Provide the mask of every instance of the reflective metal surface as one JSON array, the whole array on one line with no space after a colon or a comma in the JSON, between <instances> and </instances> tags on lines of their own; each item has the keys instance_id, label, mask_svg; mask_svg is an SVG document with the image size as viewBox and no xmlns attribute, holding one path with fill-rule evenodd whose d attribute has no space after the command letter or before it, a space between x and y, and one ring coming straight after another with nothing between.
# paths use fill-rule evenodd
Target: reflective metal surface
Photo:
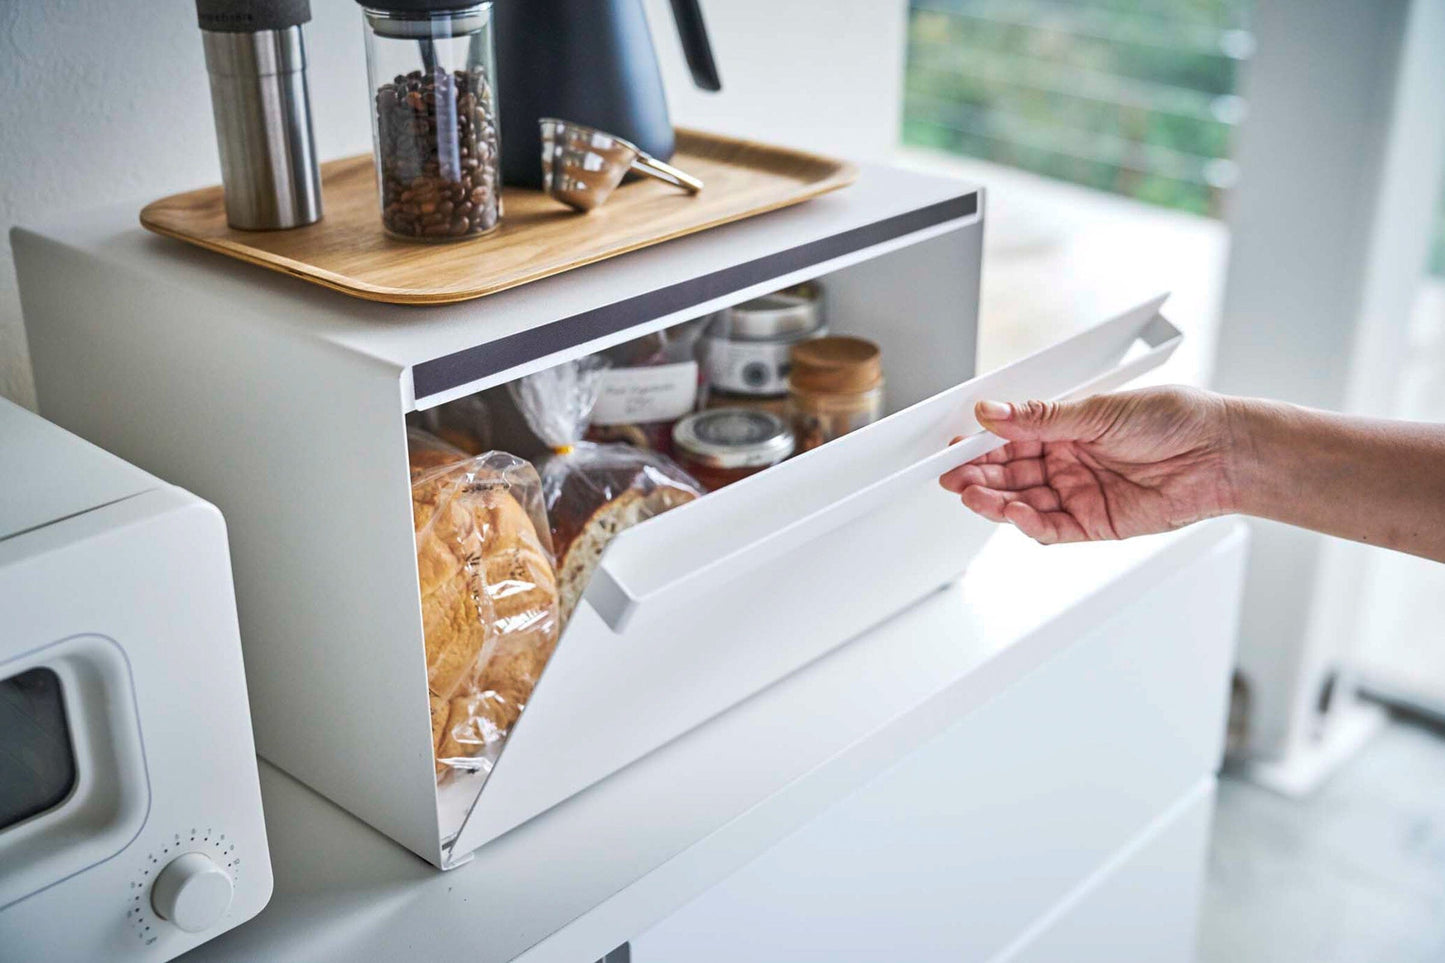
<instances>
[{"instance_id":1,"label":"reflective metal surface","mask_svg":"<svg viewBox=\"0 0 1445 963\"><path fill-rule=\"evenodd\" d=\"M695 194L703 189L702 181L647 154L629 141L590 127L554 118L541 118L540 123L542 146L543 190L559 201L580 211L589 211L604 203L626 175L631 171L658 179Z\"/></svg>"},{"instance_id":2,"label":"reflective metal surface","mask_svg":"<svg viewBox=\"0 0 1445 963\"><path fill-rule=\"evenodd\" d=\"M220 155L228 222L234 228L252 230L291 228L313 223L322 216L320 182L309 109L304 44L300 25L251 33L202 31Z\"/></svg>"}]
</instances>

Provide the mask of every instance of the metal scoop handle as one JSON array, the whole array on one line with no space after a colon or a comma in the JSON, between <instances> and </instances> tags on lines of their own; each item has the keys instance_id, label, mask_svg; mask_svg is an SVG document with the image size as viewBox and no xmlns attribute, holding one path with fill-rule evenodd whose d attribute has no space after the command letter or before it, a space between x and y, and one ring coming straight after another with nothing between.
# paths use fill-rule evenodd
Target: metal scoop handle
<instances>
[{"instance_id":1,"label":"metal scoop handle","mask_svg":"<svg viewBox=\"0 0 1445 963\"><path fill-rule=\"evenodd\" d=\"M705 187L701 180L681 170L638 150L638 156L632 161L630 166L633 171L655 178L684 189L693 194L699 193Z\"/></svg>"}]
</instances>

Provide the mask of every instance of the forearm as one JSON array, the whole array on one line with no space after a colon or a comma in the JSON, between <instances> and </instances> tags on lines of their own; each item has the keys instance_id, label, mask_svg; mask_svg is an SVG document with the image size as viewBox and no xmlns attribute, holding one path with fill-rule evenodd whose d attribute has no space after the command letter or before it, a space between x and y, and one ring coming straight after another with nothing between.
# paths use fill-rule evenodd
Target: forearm
<instances>
[{"instance_id":1,"label":"forearm","mask_svg":"<svg viewBox=\"0 0 1445 963\"><path fill-rule=\"evenodd\" d=\"M1272 402L1230 398L1228 405L1232 445L1226 468L1235 511L1275 520L1350 539L1445 561L1445 426L1349 417Z\"/></svg>"}]
</instances>

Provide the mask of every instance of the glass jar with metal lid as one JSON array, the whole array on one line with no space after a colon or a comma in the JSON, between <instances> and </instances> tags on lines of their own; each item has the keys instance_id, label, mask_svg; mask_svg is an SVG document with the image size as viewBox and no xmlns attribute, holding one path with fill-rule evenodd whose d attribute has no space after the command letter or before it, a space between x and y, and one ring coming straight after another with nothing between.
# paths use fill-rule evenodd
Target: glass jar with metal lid
<instances>
[{"instance_id":1,"label":"glass jar with metal lid","mask_svg":"<svg viewBox=\"0 0 1445 963\"><path fill-rule=\"evenodd\" d=\"M390 236L417 241L456 241L488 233L497 228L501 215L499 150L490 0L363 0L368 74L373 92L373 128L382 223Z\"/></svg>"},{"instance_id":2,"label":"glass jar with metal lid","mask_svg":"<svg viewBox=\"0 0 1445 963\"><path fill-rule=\"evenodd\" d=\"M806 282L717 312L710 321L701 341L700 353L709 390L720 397L708 403L727 407L731 396L740 399L781 398L786 397L790 348L795 344L827 333L823 293L817 282Z\"/></svg>"},{"instance_id":3,"label":"glass jar with metal lid","mask_svg":"<svg viewBox=\"0 0 1445 963\"><path fill-rule=\"evenodd\" d=\"M678 461L707 489L715 490L779 463L791 455L796 447L793 432L781 417L765 411L737 408L718 408L690 414L677 422L673 430L673 444Z\"/></svg>"}]
</instances>

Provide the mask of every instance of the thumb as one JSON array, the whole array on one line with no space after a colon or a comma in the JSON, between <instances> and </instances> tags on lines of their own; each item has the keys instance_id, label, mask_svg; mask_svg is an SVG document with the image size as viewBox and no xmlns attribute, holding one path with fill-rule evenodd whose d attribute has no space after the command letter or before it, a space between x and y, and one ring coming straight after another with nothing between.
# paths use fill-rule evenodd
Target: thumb
<instances>
[{"instance_id":1,"label":"thumb","mask_svg":"<svg viewBox=\"0 0 1445 963\"><path fill-rule=\"evenodd\" d=\"M1093 440L1101 432L1098 397L1075 402L1057 402L1033 400L1022 403L1012 403L983 400L975 404L975 416L980 425L994 434L1011 441L1054 441Z\"/></svg>"}]
</instances>

